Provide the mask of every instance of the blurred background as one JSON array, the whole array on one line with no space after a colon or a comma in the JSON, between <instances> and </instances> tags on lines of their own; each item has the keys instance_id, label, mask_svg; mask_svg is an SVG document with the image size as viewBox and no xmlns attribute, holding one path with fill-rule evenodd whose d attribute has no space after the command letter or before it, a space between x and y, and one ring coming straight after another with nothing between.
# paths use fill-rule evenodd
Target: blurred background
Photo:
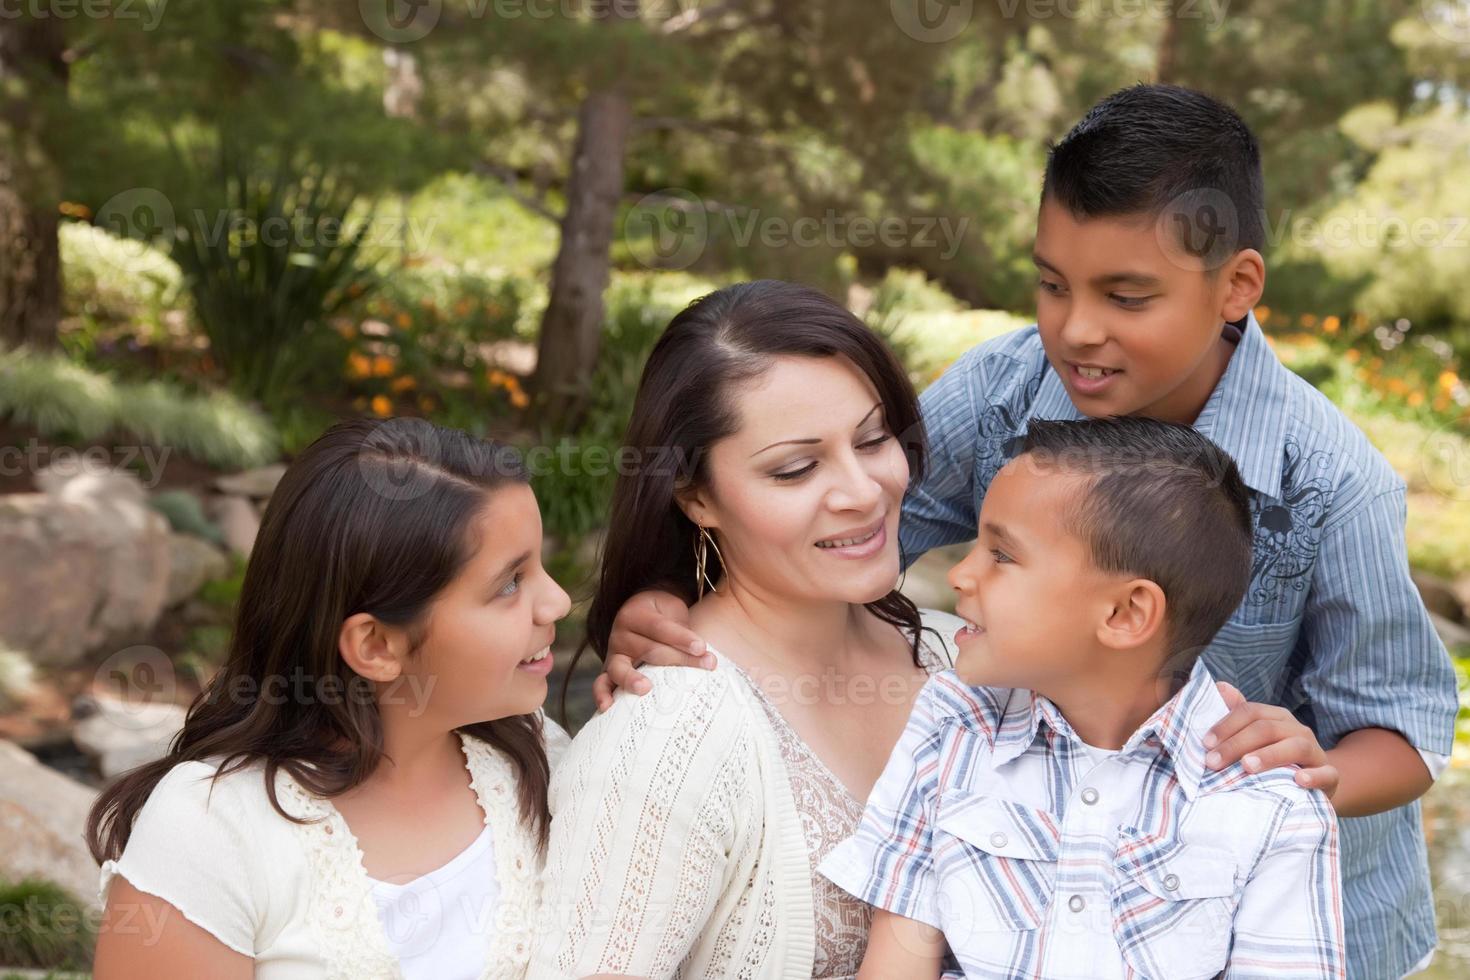
<instances>
[{"instance_id":1,"label":"blurred background","mask_svg":"<svg viewBox=\"0 0 1470 980\"><path fill-rule=\"evenodd\" d=\"M1409 484L1409 561L1458 665L1470 652L1470 1L1324 0L1305 5L1233 0L442 0L14 0L0 5L0 976L89 970L97 873L79 840L82 816L104 780L159 753L225 649L245 559L282 465L338 417L417 415L540 451L534 482L546 522L548 567L579 600L587 595L623 428L646 352L677 308L718 285L757 276L806 281L841 299L893 343L921 389L969 346L1032 321L1035 283L1030 253L1045 150L1100 96L1140 80L1197 86L1233 104L1256 130L1266 156L1269 285L1258 315L1280 357L1359 423ZM1443 944L1432 977L1470 976L1470 795L1457 762L1424 803ZM948 552L927 558L905 586L922 604L945 605ZM570 725L587 717L590 671L571 680ZM561 631L562 664L581 636L579 609Z\"/></svg>"}]
</instances>

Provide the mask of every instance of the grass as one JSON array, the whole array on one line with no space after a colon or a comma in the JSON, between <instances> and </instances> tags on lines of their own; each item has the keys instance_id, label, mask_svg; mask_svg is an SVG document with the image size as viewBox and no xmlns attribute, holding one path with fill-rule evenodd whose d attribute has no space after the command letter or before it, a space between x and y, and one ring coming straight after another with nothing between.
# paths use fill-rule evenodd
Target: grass
<instances>
[{"instance_id":1,"label":"grass","mask_svg":"<svg viewBox=\"0 0 1470 980\"><path fill-rule=\"evenodd\" d=\"M32 352L22 349L0 352L0 418L8 416L39 431L44 438L92 442L112 433L125 434L153 446L174 448L202 462L225 469L244 469L275 460L279 445L274 427L264 416L234 396L224 392L192 393L165 381L125 382L76 363L61 354Z\"/></svg>"},{"instance_id":2,"label":"grass","mask_svg":"<svg viewBox=\"0 0 1470 980\"><path fill-rule=\"evenodd\" d=\"M30 878L15 882L0 882L0 962L11 968L83 971L90 969L92 953L96 938L90 915L84 906L59 885L40 879Z\"/></svg>"}]
</instances>

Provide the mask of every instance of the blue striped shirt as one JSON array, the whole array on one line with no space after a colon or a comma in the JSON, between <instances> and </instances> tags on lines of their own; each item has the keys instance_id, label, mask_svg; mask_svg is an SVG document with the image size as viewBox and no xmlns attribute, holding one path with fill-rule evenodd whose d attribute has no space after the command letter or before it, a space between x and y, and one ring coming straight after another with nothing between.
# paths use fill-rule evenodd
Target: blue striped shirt
<instances>
[{"instance_id":1,"label":"blue striped shirt","mask_svg":"<svg viewBox=\"0 0 1470 980\"><path fill-rule=\"evenodd\" d=\"M1245 321L1232 357L1194 426L1232 456L1250 492L1255 536L1253 573L1246 597L1203 655L1210 669L1254 701L1285 706L1313 730L1325 749L1353 730L1374 726L1397 731L1423 753L1445 756L1451 752L1458 696L1453 667L1409 576L1404 535L1407 487L1368 440L1327 398L1280 363L1252 316ZM921 395L921 407L930 442L930 465L924 479L905 499L899 539L906 563L932 547L973 539L982 498L997 470L1016 453L1031 419L1082 419L1046 358L1034 325L972 348ZM1418 801L1383 813L1340 821L1349 977L1371 980L1402 976L1435 947L1436 929Z\"/></svg>"}]
</instances>

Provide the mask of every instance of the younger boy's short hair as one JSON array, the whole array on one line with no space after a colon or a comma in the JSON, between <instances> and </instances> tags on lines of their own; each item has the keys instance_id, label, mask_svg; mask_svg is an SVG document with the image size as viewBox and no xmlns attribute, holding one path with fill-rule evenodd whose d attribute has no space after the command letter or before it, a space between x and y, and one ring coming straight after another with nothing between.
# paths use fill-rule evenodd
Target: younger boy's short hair
<instances>
[{"instance_id":1,"label":"younger boy's short hair","mask_svg":"<svg viewBox=\"0 0 1470 980\"><path fill-rule=\"evenodd\" d=\"M1093 478L1064 517L1068 530L1088 545L1093 563L1101 570L1146 578L1158 584L1166 598L1166 641L1171 664L1190 666L1239 605L1249 584L1253 557L1253 530L1248 492L1231 457L1190 426L1144 418L1117 416L1069 421L1031 420L1021 451L1036 463Z\"/></svg>"},{"instance_id":2,"label":"younger boy's short hair","mask_svg":"<svg viewBox=\"0 0 1470 980\"><path fill-rule=\"evenodd\" d=\"M1241 249L1265 250L1264 181L1259 144L1248 126L1232 108L1205 94L1177 86L1142 84L1115 92L1094 106L1061 141L1051 146L1045 171L1042 199L1056 201L1079 219L1138 216L1167 219L1178 244L1213 271Z\"/></svg>"}]
</instances>

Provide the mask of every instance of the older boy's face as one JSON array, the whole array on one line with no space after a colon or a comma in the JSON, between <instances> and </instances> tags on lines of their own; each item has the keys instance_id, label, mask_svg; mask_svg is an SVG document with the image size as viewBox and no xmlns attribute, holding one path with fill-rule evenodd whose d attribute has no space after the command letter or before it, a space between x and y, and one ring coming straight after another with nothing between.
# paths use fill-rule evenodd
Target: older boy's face
<instances>
[{"instance_id":1,"label":"older boy's face","mask_svg":"<svg viewBox=\"0 0 1470 980\"><path fill-rule=\"evenodd\" d=\"M1192 424L1222 373L1231 348L1221 337L1230 277L1206 275L1202 263L1179 251L1169 233L1150 219L1102 218L1079 220L1057 202L1045 200L1040 210L1034 256L1039 272L1037 324L1047 357L1079 411L1091 417L1134 414Z\"/></svg>"},{"instance_id":2,"label":"older boy's face","mask_svg":"<svg viewBox=\"0 0 1470 980\"><path fill-rule=\"evenodd\" d=\"M955 671L967 684L1027 688L1046 694L1075 683L1100 667L1096 655L1098 625L1106 620L1114 592L1112 578L1095 567L1086 544L1067 530L1061 517L1085 489L1087 478L1022 455L1001 469L985 494L976 545L967 557L950 571L948 581L958 594L956 613L971 623L955 637L959 651Z\"/></svg>"}]
</instances>

